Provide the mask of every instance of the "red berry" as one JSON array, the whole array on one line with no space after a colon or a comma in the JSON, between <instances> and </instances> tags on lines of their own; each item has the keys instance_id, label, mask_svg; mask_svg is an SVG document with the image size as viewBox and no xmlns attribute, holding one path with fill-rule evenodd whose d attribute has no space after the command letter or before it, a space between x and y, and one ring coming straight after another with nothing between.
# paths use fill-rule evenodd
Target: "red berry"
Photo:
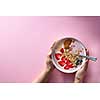
<instances>
[{"instance_id":1,"label":"red berry","mask_svg":"<svg viewBox=\"0 0 100 100\"><path fill-rule=\"evenodd\" d=\"M73 66L73 65L69 67L71 68L75 67Z\"/></svg>"},{"instance_id":2,"label":"red berry","mask_svg":"<svg viewBox=\"0 0 100 100\"><path fill-rule=\"evenodd\" d=\"M66 57L65 60L66 64L68 60Z\"/></svg>"},{"instance_id":3,"label":"red berry","mask_svg":"<svg viewBox=\"0 0 100 100\"><path fill-rule=\"evenodd\" d=\"M66 65L65 64L65 63L66 62L62 61L57 62L62 66Z\"/></svg>"},{"instance_id":4,"label":"red berry","mask_svg":"<svg viewBox=\"0 0 100 100\"><path fill-rule=\"evenodd\" d=\"M70 60L68 59L67 58L66 64L69 65L70 64Z\"/></svg>"},{"instance_id":5,"label":"red berry","mask_svg":"<svg viewBox=\"0 0 100 100\"><path fill-rule=\"evenodd\" d=\"M72 63L70 61L68 64L69 68L73 68L74 67Z\"/></svg>"},{"instance_id":6,"label":"red berry","mask_svg":"<svg viewBox=\"0 0 100 100\"><path fill-rule=\"evenodd\" d=\"M73 64L70 62L67 64L72 66Z\"/></svg>"},{"instance_id":7,"label":"red berry","mask_svg":"<svg viewBox=\"0 0 100 100\"><path fill-rule=\"evenodd\" d=\"M66 60L65 56L60 59L63 61L65 61Z\"/></svg>"},{"instance_id":8,"label":"red berry","mask_svg":"<svg viewBox=\"0 0 100 100\"><path fill-rule=\"evenodd\" d=\"M60 60L60 58L62 54L58 53L56 53L55 56L56 59L59 60Z\"/></svg>"},{"instance_id":9,"label":"red berry","mask_svg":"<svg viewBox=\"0 0 100 100\"><path fill-rule=\"evenodd\" d=\"M66 63L67 63L67 58L65 56L60 59Z\"/></svg>"},{"instance_id":10,"label":"red berry","mask_svg":"<svg viewBox=\"0 0 100 100\"><path fill-rule=\"evenodd\" d=\"M71 65L67 65L71 68L75 67L72 65Z\"/></svg>"},{"instance_id":11,"label":"red berry","mask_svg":"<svg viewBox=\"0 0 100 100\"><path fill-rule=\"evenodd\" d=\"M60 51L62 53L64 53L64 48L61 48Z\"/></svg>"},{"instance_id":12,"label":"red berry","mask_svg":"<svg viewBox=\"0 0 100 100\"><path fill-rule=\"evenodd\" d=\"M64 68L64 69L68 70L69 68L69 66L67 64Z\"/></svg>"}]
</instances>

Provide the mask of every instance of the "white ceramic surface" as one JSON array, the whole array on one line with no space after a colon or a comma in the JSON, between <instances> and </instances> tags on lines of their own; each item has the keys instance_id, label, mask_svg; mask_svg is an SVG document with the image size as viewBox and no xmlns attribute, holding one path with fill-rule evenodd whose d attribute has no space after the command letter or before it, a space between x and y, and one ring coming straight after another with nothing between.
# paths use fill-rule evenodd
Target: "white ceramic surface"
<instances>
[{"instance_id":1,"label":"white ceramic surface","mask_svg":"<svg viewBox=\"0 0 100 100\"><path fill-rule=\"evenodd\" d=\"M76 67L71 68L67 70L60 66L57 61L55 57L55 53L57 52L57 49L56 49L59 44L63 44L63 42L67 39L71 39L75 40L75 49L76 49L80 48L79 49L83 48L82 53L80 54L86 55L86 49L84 45L82 44L83 43L78 40L74 38L68 37L69 38L64 38L60 40L58 40L58 41L54 47L53 50L52 57L52 61L56 68L60 71L66 73L73 73L80 69L83 65L85 62L86 58L81 59L83 60L83 61L81 65L79 65Z\"/></svg>"}]
</instances>

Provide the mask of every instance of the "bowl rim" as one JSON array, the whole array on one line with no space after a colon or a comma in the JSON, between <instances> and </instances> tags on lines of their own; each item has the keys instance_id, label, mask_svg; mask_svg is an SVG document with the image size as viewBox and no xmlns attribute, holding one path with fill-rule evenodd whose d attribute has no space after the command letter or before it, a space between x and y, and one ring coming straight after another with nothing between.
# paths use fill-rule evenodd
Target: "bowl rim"
<instances>
[{"instance_id":1,"label":"bowl rim","mask_svg":"<svg viewBox=\"0 0 100 100\"><path fill-rule=\"evenodd\" d=\"M52 49L52 53L51 58L54 65L59 71L66 73L73 73L77 71L82 67L85 62L86 58L82 58L84 59L84 62L79 66L73 70L69 70L61 69L59 66L61 65L57 65L54 59L56 58L54 58L55 50L55 46L56 48L57 44L60 44L58 43L67 39L73 39L78 42L83 46L85 51L85 56L86 54L86 48L83 43L79 40L75 38L71 37L64 37L66 38L59 39L56 44Z\"/></svg>"}]
</instances>

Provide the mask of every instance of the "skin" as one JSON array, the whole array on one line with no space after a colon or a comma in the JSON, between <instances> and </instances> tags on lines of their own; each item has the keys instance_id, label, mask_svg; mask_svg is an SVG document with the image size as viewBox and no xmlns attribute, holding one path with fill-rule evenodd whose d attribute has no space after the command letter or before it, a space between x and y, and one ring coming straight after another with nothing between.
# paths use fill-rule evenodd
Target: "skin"
<instances>
[{"instance_id":1,"label":"skin","mask_svg":"<svg viewBox=\"0 0 100 100\"><path fill-rule=\"evenodd\" d=\"M38 78L37 76L35 80L33 80L33 83L47 83L48 81L48 77L50 74L55 68L55 67L52 62L51 57L52 52L52 48L55 46L56 42L54 42L54 43L50 49L50 51L47 57L46 61L46 65L39 75ZM78 70L75 74L74 82L72 83L79 83L83 82L84 78L85 75L88 67L88 61L87 59L84 65L83 65L81 69ZM88 51L87 54L88 55L89 55Z\"/></svg>"},{"instance_id":2,"label":"skin","mask_svg":"<svg viewBox=\"0 0 100 100\"><path fill-rule=\"evenodd\" d=\"M74 82L75 83L82 83L84 79L88 66L88 59L83 66L82 67L82 68L77 71L75 75Z\"/></svg>"},{"instance_id":3,"label":"skin","mask_svg":"<svg viewBox=\"0 0 100 100\"><path fill-rule=\"evenodd\" d=\"M46 65L42 71L39 75L34 81L33 79L33 83L47 83L48 81L48 77L51 72L55 69L55 66L53 64L51 59L52 49L56 42L54 42L54 43L50 49L50 50L46 59Z\"/></svg>"}]
</instances>

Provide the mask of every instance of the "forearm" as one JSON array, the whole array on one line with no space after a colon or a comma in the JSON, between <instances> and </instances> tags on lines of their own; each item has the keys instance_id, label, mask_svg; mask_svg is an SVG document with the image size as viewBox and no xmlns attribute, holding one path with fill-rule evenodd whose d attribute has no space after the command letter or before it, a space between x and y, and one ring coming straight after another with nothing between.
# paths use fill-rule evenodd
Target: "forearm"
<instances>
[{"instance_id":1,"label":"forearm","mask_svg":"<svg viewBox=\"0 0 100 100\"><path fill-rule=\"evenodd\" d=\"M83 83L84 76L75 76L74 83Z\"/></svg>"},{"instance_id":2,"label":"forearm","mask_svg":"<svg viewBox=\"0 0 100 100\"><path fill-rule=\"evenodd\" d=\"M80 79L74 79L74 83L82 83L82 80Z\"/></svg>"}]
</instances>

